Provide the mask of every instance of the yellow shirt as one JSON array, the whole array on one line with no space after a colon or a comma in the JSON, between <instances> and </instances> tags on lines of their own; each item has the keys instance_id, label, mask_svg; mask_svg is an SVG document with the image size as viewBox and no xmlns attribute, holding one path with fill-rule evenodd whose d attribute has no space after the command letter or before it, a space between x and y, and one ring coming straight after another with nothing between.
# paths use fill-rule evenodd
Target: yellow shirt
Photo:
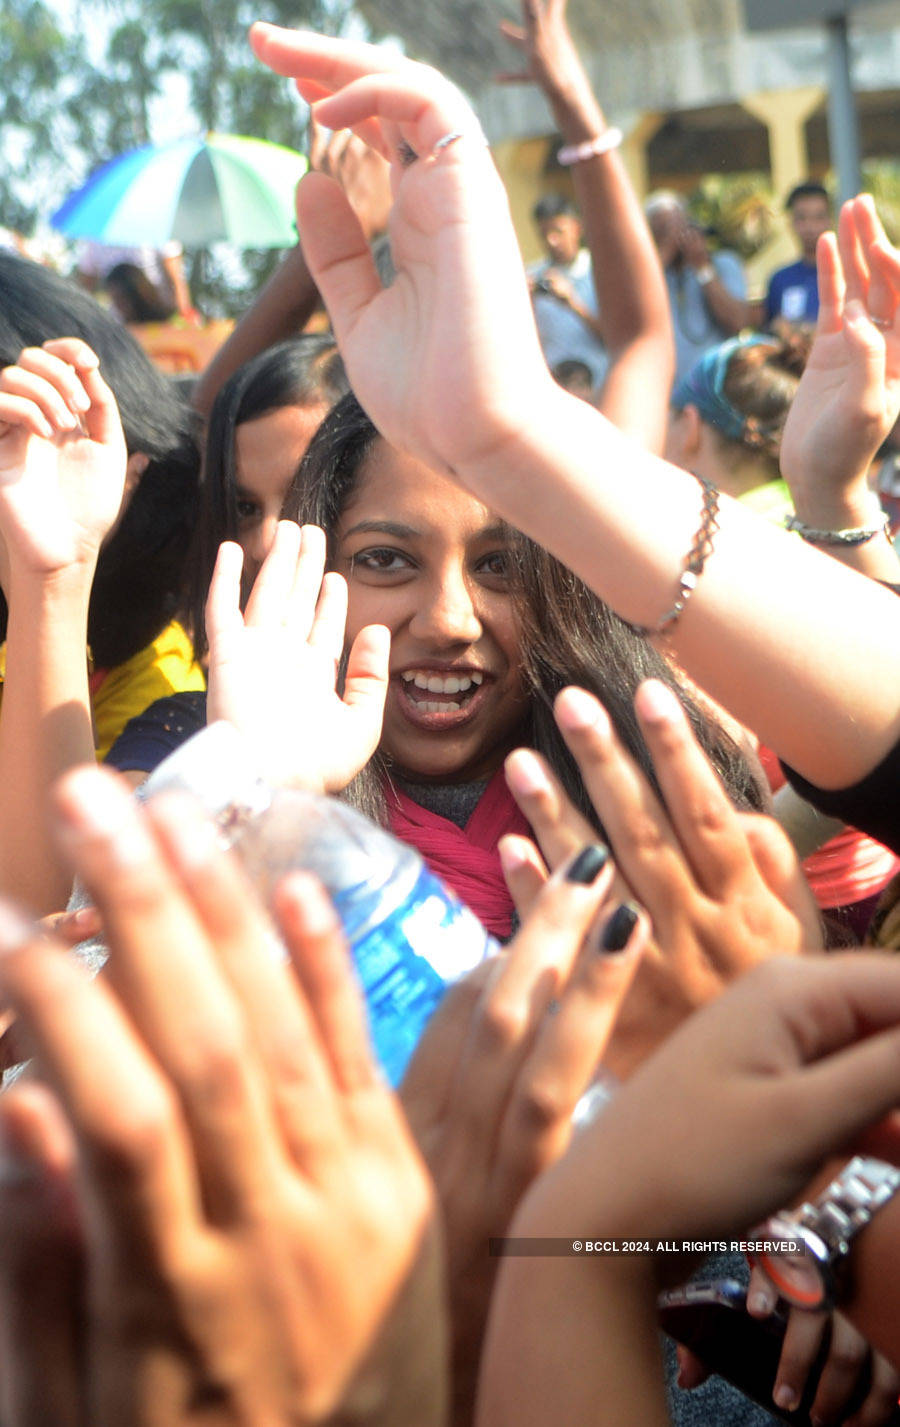
<instances>
[{"instance_id":1,"label":"yellow shirt","mask_svg":"<svg viewBox=\"0 0 900 1427\"><path fill-rule=\"evenodd\" d=\"M109 670L92 698L95 743L98 759L102 760L131 718L141 713L158 699L181 691L206 689L204 674L194 657L192 644L181 624L174 619L152 642L123 663Z\"/></svg>"},{"instance_id":2,"label":"yellow shirt","mask_svg":"<svg viewBox=\"0 0 900 1427\"><path fill-rule=\"evenodd\" d=\"M94 740L98 758L102 760L131 718L141 713L156 700L181 691L206 689L204 674L194 657L192 644L181 624L174 619L153 641L121 664L110 669L92 693ZM5 675L5 644L0 650L0 681Z\"/></svg>"}]
</instances>

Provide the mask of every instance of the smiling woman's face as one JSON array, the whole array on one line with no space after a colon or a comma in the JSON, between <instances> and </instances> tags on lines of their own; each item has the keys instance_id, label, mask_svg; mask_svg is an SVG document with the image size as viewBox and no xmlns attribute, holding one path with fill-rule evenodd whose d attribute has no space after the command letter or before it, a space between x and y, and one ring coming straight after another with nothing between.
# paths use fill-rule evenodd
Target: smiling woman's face
<instances>
[{"instance_id":1,"label":"smiling woman's face","mask_svg":"<svg viewBox=\"0 0 900 1427\"><path fill-rule=\"evenodd\" d=\"M456 783L490 776L520 738L528 703L520 668L519 630L508 585L508 542L503 526L484 506L412 458L377 440L365 461L356 486L337 528L337 566L349 584L348 642L366 624L381 623L391 629L391 676L380 748L409 781Z\"/></svg>"}]
</instances>

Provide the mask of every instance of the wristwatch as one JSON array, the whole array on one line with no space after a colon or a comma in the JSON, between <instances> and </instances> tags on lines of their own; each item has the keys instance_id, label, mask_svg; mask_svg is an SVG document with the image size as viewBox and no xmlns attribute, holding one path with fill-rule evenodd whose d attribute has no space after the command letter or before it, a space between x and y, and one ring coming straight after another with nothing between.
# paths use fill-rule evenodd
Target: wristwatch
<instances>
[{"instance_id":1,"label":"wristwatch","mask_svg":"<svg viewBox=\"0 0 900 1427\"><path fill-rule=\"evenodd\" d=\"M796 1210L783 1210L770 1217L756 1237L763 1241L754 1258L788 1304L811 1310L832 1309L839 1298L851 1243L878 1210L888 1203L900 1187L900 1168L871 1157L858 1156L851 1160L813 1203L806 1203Z\"/></svg>"}]
</instances>

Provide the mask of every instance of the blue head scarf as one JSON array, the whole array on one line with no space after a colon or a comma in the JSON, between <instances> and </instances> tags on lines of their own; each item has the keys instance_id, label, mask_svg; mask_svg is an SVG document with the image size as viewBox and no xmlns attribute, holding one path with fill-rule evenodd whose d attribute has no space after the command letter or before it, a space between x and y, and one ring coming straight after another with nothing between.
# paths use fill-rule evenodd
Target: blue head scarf
<instances>
[{"instance_id":1,"label":"blue head scarf","mask_svg":"<svg viewBox=\"0 0 900 1427\"><path fill-rule=\"evenodd\" d=\"M696 407L701 418L729 439L742 440L746 431L748 420L730 401L724 392L724 385L732 358L736 352L760 345L778 345L769 338L759 334L745 337L734 337L706 351L689 372L676 383L669 402L678 411L689 405Z\"/></svg>"}]
</instances>

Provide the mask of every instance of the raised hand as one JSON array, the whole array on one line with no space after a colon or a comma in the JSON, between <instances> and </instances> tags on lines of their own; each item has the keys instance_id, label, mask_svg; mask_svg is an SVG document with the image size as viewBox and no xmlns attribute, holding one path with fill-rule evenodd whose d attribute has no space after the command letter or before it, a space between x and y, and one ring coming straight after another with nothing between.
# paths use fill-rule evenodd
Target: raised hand
<instances>
[{"instance_id":1,"label":"raised hand","mask_svg":"<svg viewBox=\"0 0 900 1427\"><path fill-rule=\"evenodd\" d=\"M500 22L500 32L521 54L523 63L521 70L500 73L494 77L499 84L535 83L540 86L558 117L566 117L573 108L580 106L593 118L600 112L568 27L566 18L567 0L522 0L522 25L518 26L506 20Z\"/></svg>"},{"instance_id":2,"label":"raised hand","mask_svg":"<svg viewBox=\"0 0 900 1427\"><path fill-rule=\"evenodd\" d=\"M112 953L107 973L91 983L62 951L3 904L1 984L35 1045L38 1060L74 1135L84 1238L84 1285L60 1294L34 1350L55 1336L65 1349L66 1326L80 1335L68 1414L101 1427L248 1421L322 1423L337 1411L357 1423L407 1421L439 1426L444 1410L443 1320L430 1184L394 1098L380 1077L368 1044L365 1015L333 909L316 883L300 874L285 880L277 895L277 920L290 962L272 959L270 922L240 872L189 799L161 798L141 812L118 780L99 770L80 770L60 784L56 826L75 867L100 910ZM41 1292L46 1306L56 1270L51 1261Z\"/></svg>"},{"instance_id":3,"label":"raised hand","mask_svg":"<svg viewBox=\"0 0 900 1427\"><path fill-rule=\"evenodd\" d=\"M313 791L341 791L369 760L379 743L388 676L389 634L383 626L366 626L357 636L349 652L342 694L336 692L347 611L347 587L342 575L325 572L325 536L319 528L282 521L255 583L243 615L240 608L241 548L230 542L221 545L206 606L209 665L208 720L227 719L248 738L262 773L276 783L291 783Z\"/></svg>"},{"instance_id":4,"label":"raised hand","mask_svg":"<svg viewBox=\"0 0 900 1427\"><path fill-rule=\"evenodd\" d=\"M840 529L871 523L865 478L872 460L900 413L900 254L887 240L870 197L862 195L842 206L837 237L824 233L817 247L820 304L815 339L785 426L781 447L781 470L790 487L799 517L816 529Z\"/></svg>"},{"instance_id":5,"label":"raised hand","mask_svg":"<svg viewBox=\"0 0 900 1427\"><path fill-rule=\"evenodd\" d=\"M388 55L379 48L256 24L250 38L257 56L277 72L295 77L300 93L313 104L317 120L332 129L352 128L390 163L394 200L389 227L392 257L399 277L383 290L362 230L341 187L321 174L308 174L298 187L297 212L306 260L329 311L354 391L387 440L419 457L434 470L448 472L495 449L497 442L517 430L523 403L554 401L556 394L537 341L521 258L509 217L508 203L476 118L455 87L428 67ZM489 407L483 400L486 382L492 395Z\"/></svg>"},{"instance_id":6,"label":"raised hand","mask_svg":"<svg viewBox=\"0 0 900 1427\"><path fill-rule=\"evenodd\" d=\"M127 456L115 399L100 374L97 356L79 339L61 339L21 352L17 364L0 372L0 529L10 566L39 574L52 574L68 567L94 563L103 539L115 521L122 504Z\"/></svg>"},{"instance_id":7,"label":"raised hand","mask_svg":"<svg viewBox=\"0 0 900 1427\"><path fill-rule=\"evenodd\" d=\"M595 1075L648 934L646 920L633 920L623 951L604 948L623 939L610 934L621 922L608 903L613 868L605 848L589 841L544 884L515 939L495 963L485 963L451 989L423 1035L399 1092L411 1126L436 1185L443 1215L454 1352L454 1421L470 1421L482 1341L498 1259L489 1255L488 1240L505 1236L520 1199L534 1178L563 1152L572 1134L572 1112Z\"/></svg>"},{"instance_id":8,"label":"raised hand","mask_svg":"<svg viewBox=\"0 0 900 1427\"><path fill-rule=\"evenodd\" d=\"M817 911L786 837L771 819L736 812L692 734L676 697L654 679L641 685L634 704L666 804L665 810L638 769L618 743L602 705L584 690L566 689L557 699L556 716L605 830L618 869L632 895L647 909L653 928L652 939L618 1023L608 1060L618 1073L628 1072L690 1012L718 995L726 984L769 956L820 948L821 934ZM507 780L551 868L583 841L587 825L571 806L545 763L531 751L519 750L507 760ZM520 907L527 906L545 874L536 852L510 885Z\"/></svg>"}]
</instances>

